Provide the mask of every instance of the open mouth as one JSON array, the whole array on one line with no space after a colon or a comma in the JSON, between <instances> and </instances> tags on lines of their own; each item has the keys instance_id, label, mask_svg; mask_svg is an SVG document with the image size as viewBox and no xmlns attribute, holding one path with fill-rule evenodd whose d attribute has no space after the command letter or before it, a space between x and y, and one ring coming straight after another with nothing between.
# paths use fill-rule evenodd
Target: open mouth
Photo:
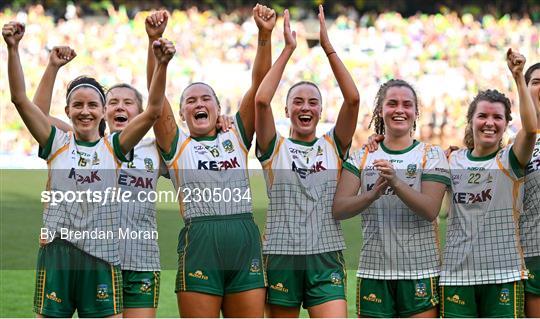
<instances>
[{"instance_id":1,"label":"open mouth","mask_svg":"<svg viewBox=\"0 0 540 319\"><path fill-rule=\"evenodd\" d=\"M406 121L406 118L402 116L394 116L393 115L392 120L398 122Z\"/></svg>"},{"instance_id":2,"label":"open mouth","mask_svg":"<svg viewBox=\"0 0 540 319\"><path fill-rule=\"evenodd\" d=\"M204 111L199 111L197 112L196 112L194 117L196 121L203 119L208 119L208 113L207 113Z\"/></svg>"},{"instance_id":3,"label":"open mouth","mask_svg":"<svg viewBox=\"0 0 540 319\"><path fill-rule=\"evenodd\" d=\"M88 124L92 122L94 120L91 118L79 118L79 121L84 124Z\"/></svg>"},{"instance_id":4,"label":"open mouth","mask_svg":"<svg viewBox=\"0 0 540 319\"><path fill-rule=\"evenodd\" d=\"M117 115L114 117L114 121L117 122L122 123L127 122L128 119L127 116L123 115Z\"/></svg>"},{"instance_id":5,"label":"open mouth","mask_svg":"<svg viewBox=\"0 0 540 319\"><path fill-rule=\"evenodd\" d=\"M492 129L484 129L480 131L485 135L490 136L495 136L496 134L496 130Z\"/></svg>"},{"instance_id":6,"label":"open mouth","mask_svg":"<svg viewBox=\"0 0 540 319\"><path fill-rule=\"evenodd\" d=\"M302 124L307 125L309 125L310 124L312 120L312 116L310 115L300 115L298 118Z\"/></svg>"}]
</instances>

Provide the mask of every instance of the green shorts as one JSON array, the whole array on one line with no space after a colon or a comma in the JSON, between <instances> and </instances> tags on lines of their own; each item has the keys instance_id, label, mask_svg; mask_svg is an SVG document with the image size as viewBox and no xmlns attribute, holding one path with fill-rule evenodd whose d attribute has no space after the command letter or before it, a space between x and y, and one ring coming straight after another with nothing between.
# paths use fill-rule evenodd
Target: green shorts
<instances>
[{"instance_id":1,"label":"green shorts","mask_svg":"<svg viewBox=\"0 0 540 319\"><path fill-rule=\"evenodd\" d=\"M123 286L123 302L124 308L157 308L159 299L160 279L160 271L142 271L122 270Z\"/></svg>"},{"instance_id":2,"label":"green shorts","mask_svg":"<svg viewBox=\"0 0 540 319\"><path fill-rule=\"evenodd\" d=\"M536 295L540 295L540 256L531 257L525 258L525 262L529 272L528 280L524 280L524 289L525 293L528 293Z\"/></svg>"},{"instance_id":3,"label":"green shorts","mask_svg":"<svg viewBox=\"0 0 540 319\"><path fill-rule=\"evenodd\" d=\"M357 298L356 303L358 315L364 317L408 317L428 310L434 307L439 303L438 290L438 277L412 280L381 280L362 278L357 278Z\"/></svg>"},{"instance_id":4,"label":"green shorts","mask_svg":"<svg viewBox=\"0 0 540 319\"><path fill-rule=\"evenodd\" d=\"M503 317L512 317L516 318L524 316L524 294L522 281L517 281L501 284L491 284L464 286L441 286L441 297L443 301L441 305L441 317L494 317L498 318Z\"/></svg>"},{"instance_id":5,"label":"green shorts","mask_svg":"<svg viewBox=\"0 0 540 319\"><path fill-rule=\"evenodd\" d=\"M56 239L51 243L40 248L38 255L34 301L34 312L46 317L72 317L76 309L79 317L102 317L114 315L122 312L122 276L120 268L88 254L64 240Z\"/></svg>"},{"instance_id":6,"label":"green shorts","mask_svg":"<svg viewBox=\"0 0 540 319\"><path fill-rule=\"evenodd\" d=\"M311 255L265 255L265 263L268 275L268 279L269 287L267 297L267 303L287 307L298 307L302 305L305 308L315 306L329 301L342 299L346 300L346 274L344 258L341 251L323 253Z\"/></svg>"},{"instance_id":7,"label":"green shorts","mask_svg":"<svg viewBox=\"0 0 540 319\"><path fill-rule=\"evenodd\" d=\"M175 292L189 291L224 296L222 295L266 287L266 275L263 267L260 232L253 219L252 213L223 216L199 217L187 221L179 236L178 252L179 258Z\"/></svg>"}]
</instances>

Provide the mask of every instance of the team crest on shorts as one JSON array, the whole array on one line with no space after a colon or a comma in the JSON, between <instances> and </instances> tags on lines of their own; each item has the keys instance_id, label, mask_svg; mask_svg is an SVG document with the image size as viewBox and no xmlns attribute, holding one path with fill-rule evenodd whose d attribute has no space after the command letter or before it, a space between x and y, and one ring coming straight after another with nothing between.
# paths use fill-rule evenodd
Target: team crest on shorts
<instances>
[{"instance_id":1,"label":"team crest on shorts","mask_svg":"<svg viewBox=\"0 0 540 319\"><path fill-rule=\"evenodd\" d=\"M98 285L97 286L97 292L96 296L98 301L103 301L107 300L109 296L108 293L108 285L106 284L100 284Z\"/></svg>"},{"instance_id":2,"label":"team crest on shorts","mask_svg":"<svg viewBox=\"0 0 540 319\"><path fill-rule=\"evenodd\" d=\"M509 296L510 294L509 289L505 288L504 288L502 289L501 289L499 297L500 304L508 304L508 303L510 300Z\"/></svg>"},{"instance_id":3,"label":"team crest on shorts","mask_svg":"<svg viewBox=\"0 0 540 319\"><path fill-rule=\"evenodd\" d=\"M407 176L407 178L414 178L416 174L417 169L417 165L415 164L409 164L407 167L407 172L406 170Z\"/></svg>"},{"instance_id":4,"label":"team crest on shorts","mask_svg":"<svg viewBox=\"0 0 540 319\"><path fill-rule=\"evenodd\" d=\"M335 272L331 274L331 279L332 285L341 286L343 281L342 282L342 278L341 274Z\"/></svg>"},{"instance_id":5,"label":"team crest on shorts","mask_svg":"<svg viewBox=\"0 0 540 319\"><path fill-rule=\"evenodd\" d=\"M250 268L250 273L259 273L260 271L260 260L258 259L252 259L251 265Z\"/></svg>"},{"instance_id":6,"label":"team crest on shorts","mask_svg":"<svg viewBox=\"0 0 540 319\"><path fill-rule=\"evenodd\" d=\"M154 171L154 167L153 162L151 158L145 158L144 160L144 164L146 169L148 172L152 172Z\"/></svg>"},{"instance_id":7,"label":"team crest on shorts","mask_svg":"<svg viewBox=\"0 0 540 319\"><path fill-rule=\"evenodd\" d=\"M230 153L234 152L234 147L231 141L232 140L226 139L222 144L226 152Z\"/></svg>"},{"instance_id":8,"label":"team crest on shorts","mask_svg":"<svg viewBox=\"0 0 540 319\"><path fill-rule=\"evenodd\" d=\"M143 293L150 293L151 291L151 287L152 285L150 280L145 278L145 279L142 280L142 285L141 283L140 291Z\"/></svg>"},{"instance_id":9,"label":"team crest on shorts","mask_svg":"<svg viewBox=\"0 0 540 319\"><path fill-rule=\"evenodd\" d=\"M426 290L426 286L425 283L420 282L416 284L415 292L415 296L419 298L422 298L426 296L427 294Z\"/></svg>"}]
</instances>

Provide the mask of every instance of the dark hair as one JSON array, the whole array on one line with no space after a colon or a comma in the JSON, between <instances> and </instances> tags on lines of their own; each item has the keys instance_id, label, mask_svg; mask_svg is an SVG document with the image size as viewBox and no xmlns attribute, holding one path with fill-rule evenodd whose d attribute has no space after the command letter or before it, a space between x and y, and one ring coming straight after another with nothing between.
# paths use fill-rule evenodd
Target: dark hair
<instances>
[{"instance_id":1,"label":"dark hair","mask_svg":"<svg viewBox=\"0 0 540 319\"><path fill-rule=\"evenodd\" d=\"M528 85L531 79L532 73L538 69L540 69L540 62L539 62L532 65L526 70L525 75L525 80L527 85Z\"/></svg>"},{"instance_id":2,"label":"dark hair","mask_svg":"<svg viewBox=\"0 0 540 319\"><path fill-rule=\"evenodd\" d=\"M288 91L286 97L286 102L288 101L291 91L295 88L302 85L308 85L314 87L317 91L319 95L321 107L322 105L322 95L318 87L315 83L308 81L300 81L291 86Z\"/></svg>"},{"instance_id":3,"label":"dark hair","mask_svg":"<svg viewBox=\"0 0 540 319\"><path fill-rule=\"evenodd\" d=\"M474 97L468 108L467 115L467 125L465 130L464 143L467 148L472 150L474 147L474 138L472 126L472 120L477 108L479 102L483 101L487 101L493 103L499 102L503 104L505 109L505 119L507 124L512 120L511 111L511 104L509 99L502 93L496 90L489 90L481 91Z\"/></svg>"},{"instance_id":4,"label":"dark hair","mask_svg":"<svg viewBox=\"0 0 540 319\"><path fill-rule=\"evenodd\" d=\"M211 92L217 103L218 107L221 107L219 100L215 92L211 86L203 82L193 82L189 84L183 91L180 98L180 109L182 108L182 104L184 99L184 95L186 91L186 90L195 85L203 85L207 87Z\"/></svg>"},{"instance_id":5,"label":"dark hair","mask_svg":"<svg viewBox=\"0 0 540 319\"><path fill-rule=\"evenodd\" d=\"M407 82L403 80L399 79L390 79L390 80L382 84L379 89L376 95L375 100L375 107L373 113L372 118L369 124L368 128L371 128L371 125L374 124L376 134L385 135L385 127L384 120L381 114L382 110L383 102L386 97L387 93L390 88L397 87L405 87L409 89L413 94L416 111L416 116L420 115L419 114L419 104L416 92L412 86ZM416 129L416 119L413 124L413 131L417 130Z\"/></svg>"},{"instance_id":6,"label":"dark hair","mask_svg":"<svg viewBox=\"0 0 540 319\"><path fill-rule=\"evenodd\" d=\"M114 85L107 90L106 95L106 99L113 89L122 88L124 88L132 90L135 95L139 113L143 113L143 99L142 95L137 89L130 85L126 83L120 83Z\"/></svg>"},{"instance_id":7,"label":"dark hair","mask_svg":"<svg viewBox=\"0 0 540 319\"><path fill-rule=\"evenodd\" d=\"M76 90L82 87L92 87L97 90L100 96L100 100L103 108L105 105L105 94L103 86L95 79L91 77L85 76L84 75L76 78L69 83L67 88L66 97L66 104L69 105L69 101L72 93ZM105 134L106 123L104 119L101 119L99 126L99 134L102 138Z\"/></svg>"}]
</instances>

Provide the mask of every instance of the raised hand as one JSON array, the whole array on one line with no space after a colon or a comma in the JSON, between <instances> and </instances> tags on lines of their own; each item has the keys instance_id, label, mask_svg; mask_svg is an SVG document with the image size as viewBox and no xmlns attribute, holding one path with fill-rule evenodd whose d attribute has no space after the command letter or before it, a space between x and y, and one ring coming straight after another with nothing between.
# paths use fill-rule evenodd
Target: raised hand
<instances>
[{"instance_id":1,"label":"raised hand","mask_svg":"<svg viewBox=\"0 0 540 319\"><path fill-rule=\"evenodd\" d=\"M259 30L271 32L275 26L276 20L276 14L274 10L258 3L253 9L253 16L256 24Z\"/></svg>"},{"instance_id":2,"label":"raised hand","mask_svg":"<svg viewBox=\"0 0 540 319\"><path fill-rule=\"evenodd\" d=\"M523 55L516 51L513 51L510 47L507 52L506 58L509 69L514 77L522 75L526 59Z\"/></svg>"},{"instance_id":3,"label":"raised hand","mask_svg":"<svg viewBox=\"0 0 540 319\"><path fill-rule=\"evenodd\" d=\"M19 22L13 21L3 25L2 31L2 35L8 47L17 47L24 34L25 30L25 25Z\"/></svg>"},{"instance_id":4,"label":"raised hand","mask_svg":"<svg viewBox=\"0 0 540 319\"><path fill-rule=\"evenodd\" d=\"M50 53L49 60L49 64L50 64L55 67L59 68L68 63L76 57L76 52L68 46L54 46Z\"/></svg>"},{"instance_id":5,"label":"raised hand","mask_svg":"<svg viewBox=\"0 0 540 319\"><path fill-rule=\"evenodd\" d=\"M153 42L152 45L153 52L157 63L162 64L167 64L172 58L175 54L176 50L172 42L168 40L163 38L159 38L159 39Z\"/></svg>"},{"instance_id":6,"label":"raised hand","mask_svg":"<svg viewBox=\"0 0 540 319\"><path fill-rule=\"evenodd\" d=\"M145 20L145 29L147 34L149 38L156 39L160 38L163 34L167 25L168 19L168 12L164 10L159 10L161 11L156 11L147 16Z\"/></svg>"},{"instance_id":7,"label":"raised hand","mask_svg":"<svg viewBox=\"0 0 540 319\"><path fill-rule=\"evenodd\" d=\"M288 10L287 8L284 12L284 35L285 45L290 48L295 49L297 44L296 39L296 32L294 31L291 32L290 25L290 15Z\"/></svg>"},{"instance_id":8,"label":"raised hand","mask_svg":"<svg viewBox=\"0 0 540 319\"><path fill-rule=\"evenodd\" d=\"M319 41L321 46L327 55L331 53L335 53L328 36L323 6L319 4L319 14L318 14L320 25L320 37Z\"/></svg>"}]
</instances>

